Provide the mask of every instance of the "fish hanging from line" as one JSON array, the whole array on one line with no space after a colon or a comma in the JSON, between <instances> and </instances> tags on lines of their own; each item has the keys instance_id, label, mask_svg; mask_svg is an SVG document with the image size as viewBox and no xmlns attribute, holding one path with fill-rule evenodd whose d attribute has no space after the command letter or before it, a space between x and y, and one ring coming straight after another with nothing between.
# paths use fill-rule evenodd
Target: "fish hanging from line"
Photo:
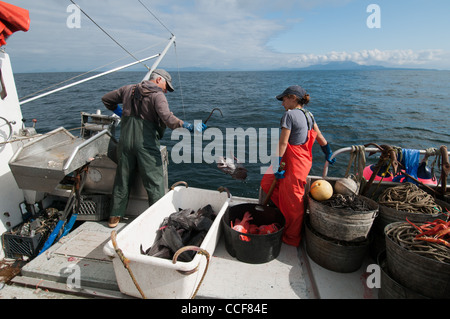
<instances>
[{"instance_id":1,"label":"fish hanging from line","mask_svg":"<svg viewBox=\"0 0 450 319\"><path fill-rule=\"evenodd\" d=\"M219 157L217 161L217 167L223 172L227 174L231 175L232 178L238 180L245 180L247 177L247 169L240 163L239 162L237 158L233 156L233 158L231 158Z\"/></svg>"}]
</instances>

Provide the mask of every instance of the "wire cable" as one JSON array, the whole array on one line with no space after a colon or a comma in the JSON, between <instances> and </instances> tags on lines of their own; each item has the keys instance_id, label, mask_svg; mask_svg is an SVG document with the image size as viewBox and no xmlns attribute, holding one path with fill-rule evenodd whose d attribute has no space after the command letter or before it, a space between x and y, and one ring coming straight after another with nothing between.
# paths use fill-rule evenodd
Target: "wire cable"
<instances>
[{"instance_id":1,"label":"wire cable","mask_svg":"<svg viewBox=\"0 0 450 319\"><path fill-rule=\"evenodd\" d=\"M182 88L180 72L179 62L178 59L178 55L177 50L176 43L174 43L174 49L176 58L177 66L177 71L180 88L181 104L182 102L183 115L185 119L186 117L185 111L184 98Z\"/></svg>"},{"instance_id":2,"label":"wire cable","mask_svg":"<svg viewBox=\"0 0 450 319\"><path fill-rule=\"evenodd\" d=\"M141 4L155 19L170 33L171 33L172 37L174 35L162 22L157 16L156 18L156 15L146 6L144 4L141 0L138 0Z\"/></svg>"},{"instance_id":3,"label":"wire cable","mask_svg":"<svg viewBox=\"0 0 450 319\"><path fill-rule=\"evenodd\" d=\"M186 118L185 110L184 99L182 88L180 72L176 43L174 41L174 49L176 58L177 68L178 79L180 88L180 94L182 107L183 113L183 118ZM174 33L156 16L141 0L138 0L141 5L162 25L173 37Z\"/></svg>"},{"instance_id":4,"label":"wire cable","mask_svg":"<svg viewBox=\"0 0 450 319\"><path fill-rule=\"evenodd\" d=\"M72 0L69 0L76 6L77 6L80 11L89 19L102 31L112 40L120 47L132 57L137 61L139 62L140 60L136 57L123 46L116 40L97 23L76 3ZM141 62L141 64L145 66L149 71L151 69L145 64Z\"/></svg>"},{"instance_id":5,"label":"wire cable","mask_svg":"<svg viewBox=\"0 0 450 319\"><path fill-rule=\"evenodd\" d=\"M181 103L182 103L183 114L184 118L186 118L184 100L181 82L180 70L177 49L175 41L174 43L174 47L177 65L177 71L180 88ZM141 0L138 0L141 5L161 24L173 37L174 33L156 16Z\"/></svg>"}]
</instances>

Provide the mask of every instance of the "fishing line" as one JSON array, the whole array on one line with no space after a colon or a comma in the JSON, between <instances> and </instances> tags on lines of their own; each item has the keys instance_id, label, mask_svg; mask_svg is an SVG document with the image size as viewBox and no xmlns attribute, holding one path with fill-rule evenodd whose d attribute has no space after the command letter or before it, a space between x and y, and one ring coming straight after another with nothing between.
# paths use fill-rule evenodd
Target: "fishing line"
<instances>
[{"instance_id":1,"label":"fishing line","mask_svg":"<svg viewBox=\"0 0 450 319\"><path fill-rule=\"evenodd\" d=\"M184 98L182 90L181 78L180 73L180 69L179 65L178 56L176 45L176 43L174 43L174 47L176 59L177 67L178 78L180 87L180 91L182 106L184 119L186 119L185 108L184 102Z\"/></svg>"},{"instance_id":2,"label":"fishing line","mask_svg":"<svg viewBox=\"0 0 450 319\"><path fill-rule=\"evenodd\" d=\"M89 19L102 31L112 40L120 47L126 52L133 58L137 61L141 61L137 58L123 46L108 33L98 24L76 3L72 0L69 0L76 6L77 6L80 11ZM149 70L151 69L145 64L141 62L140 63L144 66Z\"/></svg>"},{"instance_id":3,"label":"fishing line","mask_svg":"<svg viewBox=\"0 0 450 319\"><path fill-rule=\"evenodd\" d=\"M144 5L144 3L140 0L138 0L141 4L155 19L170 33L171 33L172 37L174 35L162 22L148 7Z\"/></svg>"},{"instance_id":4,"label":"fishing line","mask_svg":"<svg viewBox=\"0 0 450 319\"><path fill-rule=\"evenodd\" d=\"M174 46L176 59L177 67L178 78L180 87L180 93L184 119L185 117L186 119L184 100L184 98L182 90L181 80L179 63L178 59L178 55L176 45L174 41ZM161 24L173 37L174 33L156 16L141 0L138 0L141 5Z\"/></svg>"}]
</instances>

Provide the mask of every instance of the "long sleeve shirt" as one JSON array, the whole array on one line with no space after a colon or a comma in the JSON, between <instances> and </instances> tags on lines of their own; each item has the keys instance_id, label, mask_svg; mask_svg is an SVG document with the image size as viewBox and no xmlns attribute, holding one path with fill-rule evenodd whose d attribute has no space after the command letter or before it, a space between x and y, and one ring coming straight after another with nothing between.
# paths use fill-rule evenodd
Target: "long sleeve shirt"
<instances>
[{"instance_id":1,"label":"long sleeve shirt","mask_svg":"<svg viewBox=\"0 0 450 319\"><path fill-rule=\"evenodd\" d=\"M116 109L118 104L122 104L123 111L122 116L128 116L132 115L132 109L133 105L132 100L133 90L139 90L142 97L142 102L137 109L137 114L133 114L145 120L147 120L158 124L160 119L165 125L171 129L175 129L182 126L183 122L170 111L168 102L163 90L151 81L144 81L136 85L127 85L106 94L102 97L102 101L107 109L114 111Z\"/></svg>"}]
</instances>

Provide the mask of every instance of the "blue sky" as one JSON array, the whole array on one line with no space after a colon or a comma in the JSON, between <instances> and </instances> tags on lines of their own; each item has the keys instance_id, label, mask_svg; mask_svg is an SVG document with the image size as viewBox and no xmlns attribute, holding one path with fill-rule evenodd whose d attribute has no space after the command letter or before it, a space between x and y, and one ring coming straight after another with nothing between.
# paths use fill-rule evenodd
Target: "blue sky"
<instances>
[{"instance_id":1,"label":"blue sky","mask_svg":"<svg viewBox=\"0 0 450 319\"><path fill-rule=\"evenodd\" d=\"M335 61L352 61L360 64L393 67L433 68L450 70L450 1L446 0L289 0L140 0L177 36L176 47L171 49L161 65L167 68L196 67L200 68L253 70L302 67ZM68 28L67 21L72 12L67 12L67 7L72 3L68 0L16 0L8 2L30 10L31 26L29 32L18 32L9 38L6 50L10 55L16 72L90 70L102 66L107 69L134 61L126 53L81 13L80 28ZM137 0L74 0L78 5L130 52L141 58L160 52L171 35ZM380 10L380 28L369 28L366 21L374 12L366 12L369 4L377 4ZM115 64L108 64L119 59Z\"/></svg>"}]
</instances>

